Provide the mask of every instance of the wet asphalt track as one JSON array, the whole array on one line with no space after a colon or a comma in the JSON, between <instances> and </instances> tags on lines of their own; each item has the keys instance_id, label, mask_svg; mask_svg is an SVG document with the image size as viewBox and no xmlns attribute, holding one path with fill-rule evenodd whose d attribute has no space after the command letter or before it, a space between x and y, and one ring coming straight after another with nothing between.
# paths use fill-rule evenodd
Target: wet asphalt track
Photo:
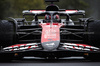
<instances>
[{"instance_id":1,"label":"wet asphalt track","mask_svg":"<svg viewBox=\"0 0 100 66\"><path fill-rule=\"evenodd\" d=\"M0 62L0 66L100 66L100 61L95 61L85 60L84 58L80 57L64 58L57 60L47 60L39 58L27 57L25 59L21 60L14 60L11 62Z\"/></svg>"}]
</instances>

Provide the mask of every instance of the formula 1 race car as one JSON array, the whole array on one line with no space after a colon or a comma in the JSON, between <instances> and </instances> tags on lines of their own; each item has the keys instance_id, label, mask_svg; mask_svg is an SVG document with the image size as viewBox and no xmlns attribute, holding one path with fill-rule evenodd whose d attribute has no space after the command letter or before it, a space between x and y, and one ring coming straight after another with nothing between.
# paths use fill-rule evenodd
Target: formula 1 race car
<instances>
[{"instance_id":1,"label":"formula 1 race car","mask_svg":"<svg viewBox=\"0 0 100 66\"><path fill-rule=\"evenodd\" d=\"M99 59L100 55L100 22L99 20L95 20L91 18L84 18L85 14L85 11L83 10L74 10L58 9L60 8L52 3L60 0L44 0L47 2L52 2L51 4L47 6L45 10L27 10L23 11L23 18L11 18L10 16L8 20L1 20L0 23L0 58L4 58L0 60L5 60L20 59L26 56L42 57L48 59L57 59L63 57L79 56L83 56L84 58L94 60ZM73 16L79 16L77 15L82 16L78 21L74 21L70 18ZM26 15L34 16L33 20L31 21L27 21L25 16L28 16ZM44 17L42 19L38 18L40 17Z\"/></svg>"}]
</instances>

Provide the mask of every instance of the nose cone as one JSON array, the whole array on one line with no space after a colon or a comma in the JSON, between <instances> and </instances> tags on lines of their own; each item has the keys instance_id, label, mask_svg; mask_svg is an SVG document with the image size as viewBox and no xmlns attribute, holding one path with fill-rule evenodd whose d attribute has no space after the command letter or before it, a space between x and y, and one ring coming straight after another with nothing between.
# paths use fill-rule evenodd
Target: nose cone
<instances>
[{"instance_id":1,"label":"nose cone","mask_svg":"<svg viewBox=\"0 0 100 66\"><path fill-rule=\"evenodd\" d=\"M59 42L61 41L49 41L51 42L46 42L42 43L42 45L45 51L46 50L51 51L57 49L59 45Z\"/></svg>"},{"instance_id":2,"label":"nose cone","mask_svg":"<svg viewBox=\"0 0 100 66\"><path fill-rule=\"evenodd\" d=\"M61 23L42 23L44 24L39 24L41 25L43 29L42 30L41 40L42 46L44 49L44 50L51 51L57 49L59 45L60 41L60 27L64 25Z\"/></svg>"}]
</instances>

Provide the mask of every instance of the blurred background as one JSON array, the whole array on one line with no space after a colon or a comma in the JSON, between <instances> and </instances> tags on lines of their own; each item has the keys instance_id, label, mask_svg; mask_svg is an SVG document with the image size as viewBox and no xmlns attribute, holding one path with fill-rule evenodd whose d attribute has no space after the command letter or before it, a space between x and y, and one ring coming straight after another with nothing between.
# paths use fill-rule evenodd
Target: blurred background
<instances>
[{"instance_id":1,"label":"blurred background","mask_svg":"<svg viewBox=\"0 0 100 66\"><path fill-rule=\"evenodd\" d=\"M13 18L19 17L17 18L22 17L22 12L23 10L36 9L45 9L46 8L46 4L47 5L50 3L45 3L45 1L43 0L0 0L0 19L4 19L8 17L15 17ZM100 8L100 6L99 8L100 4L100 0L60 0L60 2L56 3L61 9L72 9L85 10L86 12L86 17L93 17L95 19L100 19L100 15L99 17L100 13L99 14Z\"/></svg>"}]
</instances>

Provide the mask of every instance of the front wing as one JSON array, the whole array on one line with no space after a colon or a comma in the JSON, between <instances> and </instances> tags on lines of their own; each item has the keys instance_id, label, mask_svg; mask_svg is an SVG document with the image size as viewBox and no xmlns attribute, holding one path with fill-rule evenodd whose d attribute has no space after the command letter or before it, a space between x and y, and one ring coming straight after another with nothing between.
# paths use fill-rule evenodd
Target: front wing
<instances>
[{"instance_id":1,"label":"front wing","mask_svg":"<svg viewBox=\"0 0 100 66\"><path fill-rule=\"evenodd\" d=\"M100 54L100 48L95 47L88 45L84 44L80 44L68 43L60 43L59 47L58 48L51 51L44 50L42 46L40 45L42 44L36 43L31 43L27 44L19 44L11 46L4 48L0 51L0 54L8 54L6 55L10 54L15 55L17 52L19 55L30 56L42 57L46 56L44 57L53 56L57 56L55 57L59 56L62 57L65 56L63 57L70 56L82 56L85 54L83 53L96 54Z\"/></svg>"}]
</instances>

